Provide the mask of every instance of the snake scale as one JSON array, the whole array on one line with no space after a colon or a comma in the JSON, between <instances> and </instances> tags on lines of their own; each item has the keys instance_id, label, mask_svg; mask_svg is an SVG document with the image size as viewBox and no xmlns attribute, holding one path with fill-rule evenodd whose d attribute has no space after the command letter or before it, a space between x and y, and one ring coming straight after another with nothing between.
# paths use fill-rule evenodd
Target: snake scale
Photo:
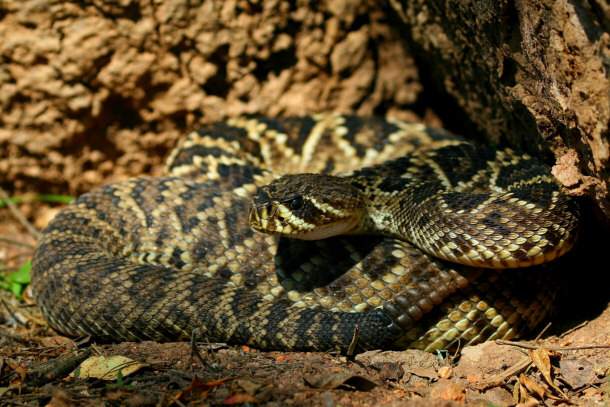
<instances>
[{"instance_id":1,"label":"snake scale","mask_svg":"<svg viewBox=\"0 0 610 407\"><path fill-rule=\"evenodd\" d=\"M350 116L320 115L286 119L238 118L191 133L170 154L165 175L128 180L106 185L83 195L62 210L46 228L33 257L32 286L36 302L51 327L71 336L86 335L114 340L189 340L193 334L200 340L249 345L261 349L362 351L368 349L449 349L494 338L512 338L537 325L550 311L555 292L554 271L544 263L565 253L575 242L578 226L578 207L562 190L544 164L523 154L466 143L456 136L418 124ZM367 195L369 202L355 204L361 217L337 228L326 222L332 217L344 217L345 185ZM344 174L328 185L315 180L322 175L289 176L296 173ZM325 233L302 237L303 230L319 226ZM302 239L286 238L297 231Z\"/></svg>"}]
</instances>

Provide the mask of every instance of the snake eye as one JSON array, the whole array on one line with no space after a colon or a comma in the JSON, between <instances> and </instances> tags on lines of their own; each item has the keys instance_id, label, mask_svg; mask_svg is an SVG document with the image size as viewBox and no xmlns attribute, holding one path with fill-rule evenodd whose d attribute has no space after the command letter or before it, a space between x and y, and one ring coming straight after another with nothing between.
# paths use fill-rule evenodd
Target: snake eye
<instances>
[{"instance_id":1,"label":"snake eye","mask_svg":"<svg viewBox=\"0 0 610 407\"><path fill-rule=\"evenodd\" d=\"M300 197L296 197L289 201L288 204L292 210L297 210L303 206L303 199Z\"/></svg>"}]
</instances>

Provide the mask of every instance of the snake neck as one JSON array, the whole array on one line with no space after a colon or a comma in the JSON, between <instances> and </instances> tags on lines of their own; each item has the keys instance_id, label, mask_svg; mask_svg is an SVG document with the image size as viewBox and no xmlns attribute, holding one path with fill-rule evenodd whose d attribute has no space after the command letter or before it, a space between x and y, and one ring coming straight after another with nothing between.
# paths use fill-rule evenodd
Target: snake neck
<instances>
[{"instance_id":1,"label":"snake neck","mask_svg":"<svg viewBox=\"0 0 610 407\"><path fill-rule=\"evenodd\" d=\"M519 192L460 192L443 189L438 183L419 180L412 182L397 178L374 182L369 179L356 178L351 182L361 190L364 197L364 208L362 217L350 234L376 234L408 241L427 253L441 259L470 266L499 269L527 267L551 261L567 252L575 242L578 220L573 214L578 212L571 200L563 192L547 193L554 200L547 208L519 199Z\"/></svg>"},{"instance_id":2,"label":"snake neck","mask_svg":"<svg viewBox=\"0 0 610 407\"><path fill-rule=\"evenodd\" d=\"M362 210L359 220L348 234L375 235L397 238L403 240L411 241L414 236L413 231L409 229L405 221L407 213L413 206L412 204L408 205L404 199L405 191L391 187L387 187L385 192L378 182L374 181L367 177L355 177L349 178L350 184L360 191L362 198Z\"/></svg>"}]
</instances>

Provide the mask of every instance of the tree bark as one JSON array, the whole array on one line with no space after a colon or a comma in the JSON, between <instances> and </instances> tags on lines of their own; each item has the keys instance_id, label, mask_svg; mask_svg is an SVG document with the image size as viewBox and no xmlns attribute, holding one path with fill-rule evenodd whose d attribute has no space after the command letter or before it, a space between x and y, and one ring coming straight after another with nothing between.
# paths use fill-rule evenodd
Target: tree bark
<instances>
[{"instance_id":1,"label":"tree bark","mask_svg":"<svg viewBox=\"0 0 610 407\"><path fill-rule=\"evenodd\" d=\"M553 174L575 195L590 195L603 218L610 219L610 199L608 194L610 147L609 127L610 119L610 37L609 33L610 7L603 1L537 0L533 1L517 0L464 2L451 0L390 0L391 5L405 24L402 30L415 55L430 73L434 81L453 97L474 124L491 142L507 144L537 155L554 155Z\"/></svg>"}]
</instances>

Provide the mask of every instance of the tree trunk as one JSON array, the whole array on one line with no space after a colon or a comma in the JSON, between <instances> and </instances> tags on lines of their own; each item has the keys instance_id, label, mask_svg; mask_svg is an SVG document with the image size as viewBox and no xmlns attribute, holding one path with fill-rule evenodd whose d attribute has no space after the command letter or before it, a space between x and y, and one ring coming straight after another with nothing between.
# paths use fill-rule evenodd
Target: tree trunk
<instances>
[{"instance_id":1,"label":"tree trunk","mask_svg":"<svg viewBox=\"0 0 610 407\"><path fill-rule=\"evenodd\" d=\"M537 155L554 154L555 162L552 173L575 195L589 195L605 220L610 219L610 199L608 194L610 147L609 127L610 119L610 6L604 1L537 0L533 1L517 0L464 2L449 0L390 0L391 5L406 25L402 28L412 49L436 83L452 96L477 128L493 142L507 144Z\"/></svg>"}]
</instances>

